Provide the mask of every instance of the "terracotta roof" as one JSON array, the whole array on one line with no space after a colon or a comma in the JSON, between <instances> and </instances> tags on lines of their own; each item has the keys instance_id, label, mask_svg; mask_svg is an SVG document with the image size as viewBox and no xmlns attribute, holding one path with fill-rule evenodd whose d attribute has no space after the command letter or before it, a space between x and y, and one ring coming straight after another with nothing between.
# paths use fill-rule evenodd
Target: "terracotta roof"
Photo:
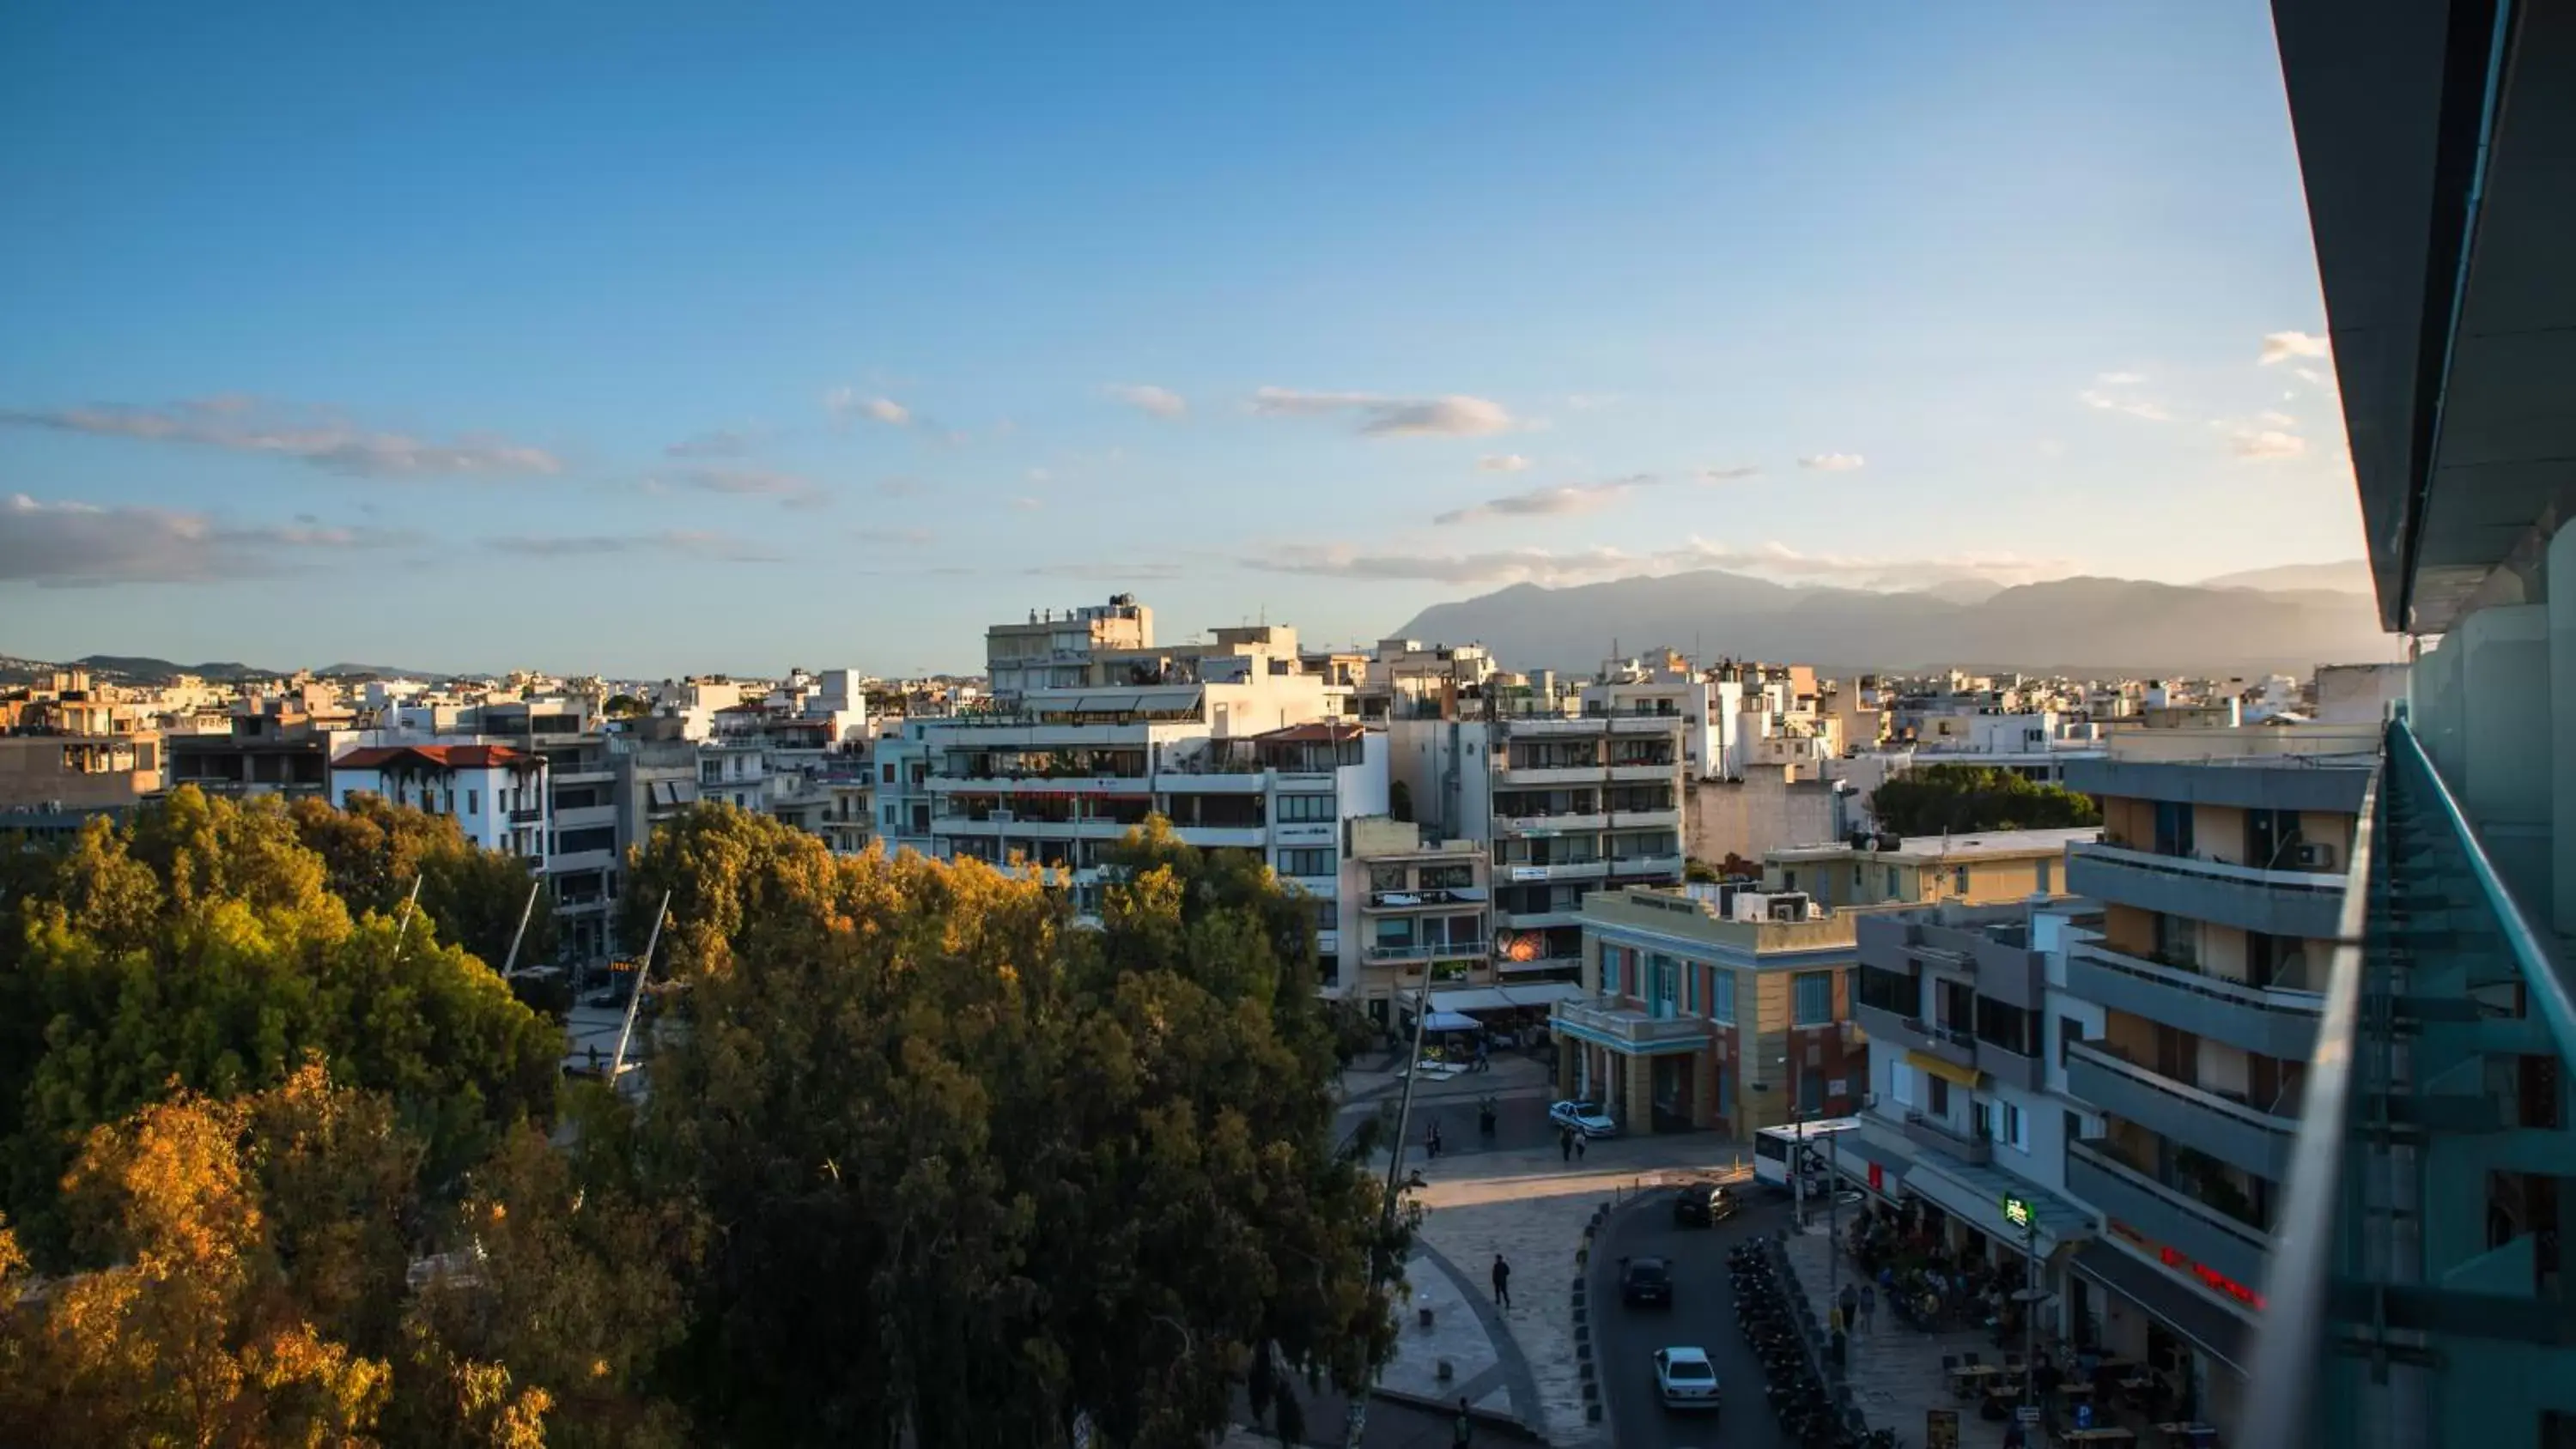
<instances>
[{"instance_id":1,"label":"terracotta roof","mask_svg":"<svg viewBox=\"0 0 2576 1449\"><path fill-rule=\"evenodd\" d=\"M543 762L536 756L506 745L415 745L360 748L331 762L334 769L379 770L402 766L447 770L496 768L535 768Z\"/></svg>"}]
</instances>

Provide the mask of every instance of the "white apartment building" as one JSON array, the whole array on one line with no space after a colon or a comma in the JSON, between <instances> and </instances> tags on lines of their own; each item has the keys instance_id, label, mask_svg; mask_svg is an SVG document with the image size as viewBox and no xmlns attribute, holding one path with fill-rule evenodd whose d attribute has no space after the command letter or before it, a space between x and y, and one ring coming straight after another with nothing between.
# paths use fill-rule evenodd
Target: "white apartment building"
<instances>
[{"instance_id":1,"label":"white apartment building","mask_svg":"<svg viewBox=\"0 0 2576 1449\"><path fill-rule=\"evenodd\" d=\"M1007 706L1029 691L1080 686L1093 682L1091 667L1095 653L1117 650L1144 650L1154 647L1152 610L1122 592L1104 603L1060 610L1032 610L1024 624L998 624L988 627L986 641L987 679L994 698Z\"/></svg>"},{"instance_id":2,"label":"white apartment building","mask_svg":"<svg viewBox=\"0 0 2576 1449\"><path fill-rule=\"evenodd\" d=\"M360 747L331 760L328 798L343 809L359 794L455 819L468 840L483 848L513 854L542 869L551 852L547 762L541 755L508 746L490 744L422 743Z\"/></svg>"},{"instance_id":3,"label":"white apartment building","mask_svg":"<svg viewBox=\"0 0 2576 1449\"><path fill-rule=\"evenodd\" d=\"M1097 870L1106 849L1153 814L1167 818L1181 839L1200 848L1255 853L1283 878L1318 898L1319 949L1328 957L1327 982L1338 982L1340 866L1346 852L1344 820L1388 813L1385 739L1353 724L1324 718L1329 690L1316 676L1262 674L1233 683L1026 692L1016 713L919 722L902 742L878 742L878 826L915 805L885 773L908 771L917 742L931 851L939 858L1018 862L1064 871L1086 909L1096 898Z\"/></svg>"},{"instance_id":4,"label":"white apartment building","mask_svg":"<svg viewBox=\"0 0 2576 1449\"><path fill-rule=\"evenodd\" d=\"M1569 697L1517 695L1485 700L1482 717L1401 718L1389 722L1391 769L1414 816L1446 838L1484 841L1490 853L1495 896L1496 968L1503 977L1520 980L1574 980L1581 966L1582 936L1578 915L1584 893L1621 886L1677 884L1682 878L1683 745L1689 700L1703 693L1698 680L1596 683Z\"/></svg>"}]
</instances>

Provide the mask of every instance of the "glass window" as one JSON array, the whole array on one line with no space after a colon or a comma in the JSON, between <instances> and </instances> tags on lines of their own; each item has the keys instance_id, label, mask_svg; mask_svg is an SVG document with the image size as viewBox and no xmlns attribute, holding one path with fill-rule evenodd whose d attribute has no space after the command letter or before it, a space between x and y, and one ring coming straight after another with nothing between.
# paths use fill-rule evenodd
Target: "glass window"
<instances>
[{"instance_id":1,"label":"glass window","mask_svg":"<svg viewBox=\"0 0 2576 1449\"><path fill-rule=\"evenodd\" d=\"M2037 891L2042 894L2053 894L2053 872L2054 860L2043 858L2037 862Z\"/></svg>"},{"instance_id":2,"label":"glass window","mask_svg":"<svg viewBox=\"0 0 2576 1449\"><path fill-rule=\"evenodd\" d=\"M1890 1095L1897 1105L1910 1108L1916 1102L1913 1083L1914 1070L1904 1062L1891 1062L1889 1073Z\"/></svg>"},{"instance_id":3,"label":"glass window","mask_svg":"<svg viewBox=\"0 0 2576 1449\"><path fill-rule=\"evenodd\" d=\"M1283 849L1278 852L1278 873L1285 876L1298 877L1318 877L1334 875L1336 867L1336 852L1329 848L1311 848L1307 849Z\"/></svg>"},{"instance_id":4,"label":"glass window","mask_svg":"<svg viewBox=\"0 0 2576 1449\"><path fill-rule=\"evenodd\" d=\"M1621 948L1606 945L1601 948L1602 976L1601 991L1606 995L1618 995L1622 992Z\"/></svg>"},{"instance_id":5,"label":"glass window","mask_svg":"<svg viewBox=\"0 0 2576 1449\"><path fill-rule=\"evenodd\" d=\"M1802 1027L1828 1025L1832 1020L1832 976L1829 971L1798 973L1794 980L1794 1025Z\"/></svg>"},{"instance_id":6,"label":"glass window","mask_svg":"<svg viewBox=\"0 0 2576 1449\"><path fill-rule=\"evenodd\" d=\"M1702 970L1696 962L1681 962L1682 983L1681 992L1682 1010L1685 1015L1696 1015L1698 1011L1698 983Z\"/></svg>"},{"instance_id":7,"label":"glass window","mask_svg":"<svg viewBox=\"0 0 2576 1449\"><path fill-rule=\"evenodd\" d=\"M1731 968L1713 966L1711 970L1708 1014L1710 1019L1720 1024L1735 1024L1735 998L1736 974Z\"/></svg>"},{"instance_id":8,"label":"glass window","mask_svg":"<svg viewBox=\"0 0 2576 1449\"><path fill-rule=\"evenodd\" d=\"M1897 867L1889 866L1885 868L1885 897L1891 901L1899 898L1899 880Z\"/></svg>"},{"instance_id":9,"label":"glass window","mask_svg":"<svg viewBox=\"0 0 2576 1449\"><path fill-rule=\"evenodd\" d=\"M466 811L467 815L480 815L480 794L479 789L468 789Z\"/></svg>"},{"instance_id":10,"label":"glass window","mask_svg":"<svg viewBox=\"0 0 2576 1449\"><path fill-rule=\"evenodd\" d=\"M1937 1119L1946 1119L1948 1115L1950 1084L1947 1079L1926 1073L1928 1088L1928 1115Z\"/></svg>"},{"instance_id":11,"label":"glass window","mask_svg":"<svg viewBox=\"0 0 2576 1449\"><path fill-rule=\"evenodd\" d=\"M1799 1079L1799 1107L1803 1112L1814 1113L1822 1111L1824 1100L1825 1076L1820 1068L1804 1070Z\"/></svg>"},{"instance_id":12,"label":"glass window","mask_svg":"<svg viewBox=\"0 0 2576 1449\"><path fill-rule=\"evenodd\" d=\"M1336 819L1335 796L1327 794L1298 794L1277 796L1274 821L1280 823L1330 823Z\"/></svg>"}]
</instances>

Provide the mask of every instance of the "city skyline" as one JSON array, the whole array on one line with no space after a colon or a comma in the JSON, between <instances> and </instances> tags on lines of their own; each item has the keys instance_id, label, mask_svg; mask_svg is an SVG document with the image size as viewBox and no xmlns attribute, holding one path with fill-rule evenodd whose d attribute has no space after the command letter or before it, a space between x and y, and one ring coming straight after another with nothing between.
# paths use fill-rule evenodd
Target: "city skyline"
<instances>
[{"instance_id":1,"label":"city skyline","mask_svg":"<svg viewBox=\"0 0 2576 1449\"><path fill-rule=\"evenodd\" d=\"M2359 555L2362 543L2275 50L2263 14L2211 4L2145 14L1887 10L1855 33L1818 18L1643 6L1567 28L1546 9L1320 7L1259 22L1182 8L1092 18L962 13L873 28L815 9L709 19L645 8L612 31L567 17L210 19L178 8L0 18L0 183L33 202L0 228L1 296L23 344L0 352L0 580L10 653L674 672L852 663L889 673L973 668L984 623L1129 588L1150 595L1172 636L1264 613L1323 643L1375 638L1429 604L1501 587L1713 566L1789 582L1879 587L2094 574L2173 581Z\"/></svg>"}]
</instances>

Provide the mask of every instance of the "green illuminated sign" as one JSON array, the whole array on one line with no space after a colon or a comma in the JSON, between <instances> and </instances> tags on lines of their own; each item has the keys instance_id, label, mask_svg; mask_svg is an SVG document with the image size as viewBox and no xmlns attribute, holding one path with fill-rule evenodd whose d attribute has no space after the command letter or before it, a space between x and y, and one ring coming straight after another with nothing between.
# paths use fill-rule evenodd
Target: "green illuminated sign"
<instances>
[{"instance_id":1,"label":"green illuminated sign","mask_svg":"<svg viewBox=\"0 0 2576 1449\"><path fill-rule=\"evenodd\" d=\"M2033 1208L2028 1201L2014 1196L2007 1196L2002 1199L2002 1207L2005 1218L2016 1228L2027 1229L2033 1224L2035 1216Z\"/></svg>"}]
</instances>

